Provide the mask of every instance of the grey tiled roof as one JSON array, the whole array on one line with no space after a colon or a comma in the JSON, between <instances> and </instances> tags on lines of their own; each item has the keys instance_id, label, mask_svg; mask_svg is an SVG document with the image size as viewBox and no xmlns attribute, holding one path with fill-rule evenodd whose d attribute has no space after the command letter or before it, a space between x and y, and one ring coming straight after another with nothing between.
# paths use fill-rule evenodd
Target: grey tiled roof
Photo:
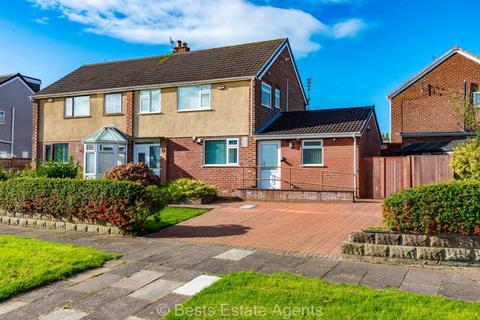
<instances>
[{"instance_id":1,"label":"grey tiled roof","mask_svg":"<svg viewBox=\"0 0 480 320\"><path fill-rule=\"evenodd\" d=\"M167 55L87 65L82 66L61 79L40 91L37 95L56 94L83 91L89 91L140 86L219 79L255 76L269 60L279 47L284 43L287 39L278 39L253 43L202 50L185 53Z\"/></svg>"},{"instance_id":2,"label":"grey tiled roof","mask_svg":"<svg viewBox=\"0 0 480 320\"><path fill-rule=\"evenodd\" d=\"M283 112L278 118L261 130L258 134L263 135L284 135L307 134L340 133L346 133L361 132L367 123L367 122L374 110L373 106L359 107L346 108L328 109L305 111L287 112Z\"/></svg>"}]
</instances>

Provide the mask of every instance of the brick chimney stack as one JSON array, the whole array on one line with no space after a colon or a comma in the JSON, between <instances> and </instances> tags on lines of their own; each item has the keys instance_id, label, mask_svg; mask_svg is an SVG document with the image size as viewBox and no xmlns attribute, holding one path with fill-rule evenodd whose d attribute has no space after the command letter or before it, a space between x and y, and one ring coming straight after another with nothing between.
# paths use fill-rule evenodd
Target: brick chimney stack
<instances>
[{"instance_id":1,"label":"brick chimney stack","mask_svg":"<svg viewBox=\"0 0 480 320\"><path fill-rule=\"evenodd\" d=\"M183 53L190 52L190 48L187 46L187 42L182 42L181 40L177 40L176 44L177 43L176 47L173 48L173 52L174 54L179 53Z\"/></svg>"}]
</instances>

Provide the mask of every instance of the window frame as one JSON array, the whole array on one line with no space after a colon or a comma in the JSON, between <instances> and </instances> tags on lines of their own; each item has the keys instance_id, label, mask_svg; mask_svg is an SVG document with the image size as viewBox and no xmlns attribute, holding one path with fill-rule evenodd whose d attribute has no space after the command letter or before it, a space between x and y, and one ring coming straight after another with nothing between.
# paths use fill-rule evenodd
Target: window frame
<instances>
[{"instance_id":1,"label":"window frame","mask_svg":"<svg viewBox=\"0 0 480 320\"><path fill-rule=\"evenodd\" d=\"M73 118L81 118L90 117L91 115L91 109L90 96L88 95L85 95L81 96L75 96L65 97L64 102L64 118L68 118L66 119ZM88 99L88 114L86 115L75 115L75 99L78 98L84 98L87 97ZM67 100L70 99L72 100L72 115L67 115Z\"/></svg>"},{"instance_id":2,"label":"window frame","mask_svg":"<svg viewBox=\"0 0 480 320\"><path fill-rule=\"evenodd\" d=\"M274 106L275 108L280 110L281 108L281 91L277 88L275 88L274 91ZM278 101L277 100L278 97ZM278 102L278 106L277 103ZM278 96L277 95L278 93Z\"/></svg>"},{"instance_id":3,"label":"window frame","mask_svg":"<svg viewBox=\"0 0 480 320\"><path fill-rule=\"evenodd\" d=\"M6 123L6 112L4 111L0 111L0 125L5 125Z\"/></svg>"},{"instance_id":4,"label":"window frame","mask_svg":"<svg viewBox=\"0 0 480 320\"><path fill-rule=\"evenodd\" d=\"M239 142L240 144L239 138L236 138L231 137L227 138L212 138L204 139L203 142L203 166L206 167L232 167L239 166L240 160L240 147ZM220 141L218 140L226 141L226 148L225 150L226 154L225 158L227 163L223 164L207 164L206 161L206 147L207 141ZM237 151L237 158L235 163L229 161L229 150L232 149L236 149ZM229 141L236 141L236 145L232 146L229 145Z\"/></svg>"},{"instance_id":5,"label":"window frame","mask_svg":"<svg viewBox=\"0 0 480 320\"><path fill-rule=\"evenodd\" d=\"M302 140L302 147L301 154L302 166L307 167L323 167L324 165L324 143L323 139L306 139ZM305 142L320 142L321 144L320 148L322 153L321 156L321 164L305 164L304 161L304 150L307 149L319 149L319 147L307 146L305 146Z\"/></svg>"},{"instance_id":6,"label":"window frame","mask_svg":"<svg viewBox=\"0 0 480 320\"><path fill-rule=\"evenodd\" d=\"M161 89L159 88L157 89L152 89L140 90L139 93L139 114L157 114L161 113L162 107L161 99L162 95ZM154 91L158 91L159 93L159 101L158 110L152 111L152 92ZM144 92L148 92L148 111L142 111L142 93L146 93Z\"/></svg>"},{"instance_id":7,"label":"window frame","mask_svg":"<svg viewBox=\"0 0 480 320\"><path fill-rule=\"evenodd\" d=\"M67 143L53 143L55 144L50 144L51 146L51 162L64 163L68 163L70 154L69 153L69 144ZM56 150L55 148L60 146L66 146L66 159L67 160L63 159L60 161L56 160L55 158Z\"/></svg>"},{"instance_id":8,"label":"window frame","mask_svg":"<svg viewBox=\"0 0 480 320\"><path fill-rule=\"evenodd\" d=\"M267 108L271 109L272 107L272 86L268 84L267 83L262 81L261 84L261 105ZM264 91L266 93L267 91L265 87L264 89L264 86L269 88L268 95L269 93L269 101L268 105L265 105L263 99L263 95Z\"/></svg>"},{"instance_id":9,"label":"window frame","mask_svg":"<svg viewBox=\"0 0 480 320\"><path fill-rule=\"evenodd\" d=\"M104 94L104 115L119 115L123 114L123 109L122 100L123 96L121 92L118 92L114 93L108 93ZM119 95L120 97L120 110L118 111L112 112L108 112L107 109L107 96L112 96L114 95Z\"/></svg>"},{"instance_id":10,"label":"window frame","mask_svg":"<svg viewBox=\"0 0 480 320\"><path fill-rule=\"evenodd\" d=\"M212 110L212 85L210 84L206 84L202 85L195 85L181 86L177 87L177 112L184 112L199 111ZM198 104L196 108L188 109L180 109L180 92L182 88L198 88ZM202 94L208 94L209 100L209 102L208 107L202 107ZM202 89L202 87L208 87L208 89Z\"/></svg>"},{"instance_id":11,"label":"window frame","mask_svg":"<svg viewBox=\"0 0 480 320\"><path fill-rule=\"evenodd\" d=\"M472 93L472 104L474 108L480 108L480 91L476 91ZM478 95L478 97L479 103L475 103L475 100Z\"/></svg>"}]
</instances>

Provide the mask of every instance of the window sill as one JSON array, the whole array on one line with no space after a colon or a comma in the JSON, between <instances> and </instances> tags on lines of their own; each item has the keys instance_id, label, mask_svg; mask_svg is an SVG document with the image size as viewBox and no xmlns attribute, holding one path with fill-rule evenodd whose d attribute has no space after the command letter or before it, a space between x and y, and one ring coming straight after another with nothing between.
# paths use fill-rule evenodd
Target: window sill
<instances>
[{"instance_id":1,"label":"window sill","mask_svg":"<svg viewBox=\"0 0 480 320\"><path fill-rule=\"evenodd\" d=\"M122 113L104 113L103 116L123 116L126 114Z\"/></svg>"},{"instance_id":2,"label":"window sill","mask_svg":"<svg viewBox=\"0 0 480 320\"><path fill-rule=\"evenodd\" d=\"M87 116L64 116L64 119L80 119L91 118L91 116L89 115Z\"/></svg>"},{"instance_id":3,"label":"window sill","mask_svg":"<svg viewBox=\"0 0 480 320\"><path fill-rule=\"evenodd\" d=\"M164 113L160 111L161 112L142 112L137 114L141 116L146 115L159 115Z\"/></svg>"},{"instance_id":4,"label":"window sill","mask_svg":"<svg viewBox=\"0 0 480 320\"><path fill-rule=\"evenodd\" d=\"M207 108L203 109L199 109L183 110L178 110L177 108L177 112L181 113L190 112L198 112L211 111L215 110L212 108Z\"/></svg>"},{"instance_id":5,"label":"window sill","mask_svg":"<svg viewBox=\"0 0 480 320\"><path fill-rule=\"evenodd\" d=\"M320 168L322 168L326 166L322 164L302 164L302 167L313 168L317 167Z\"/></svg>"},{"instance_id":6,"label":"window sill","mask_svg":"<svg viewBox=\"0 0 480 320\"><path fill-rule=\"evenodd\" d=\"M270 106L268 106L261 104L262 107L272 110L273 108Z\"/></svg>"},{"instance_id":7,"label":"window sill","mask_svg":"<svg viewBox=\"0 0 480 320\"><path fill-rule=\"evenodd\" d=\"M208 168L225 168L234 167L238 167L241 165L237 164L229 164L221 165L223 164L208 165L204 164L203 167Z\"/></svg>"}]
</instances>

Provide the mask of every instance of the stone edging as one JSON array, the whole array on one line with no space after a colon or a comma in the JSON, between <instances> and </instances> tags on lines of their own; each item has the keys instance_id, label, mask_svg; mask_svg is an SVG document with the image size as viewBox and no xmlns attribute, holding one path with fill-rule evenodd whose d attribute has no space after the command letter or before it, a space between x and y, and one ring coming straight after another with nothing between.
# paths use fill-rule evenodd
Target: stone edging
<instances>
[{"instance_id":1,"label":"stone edging","mask_svg":"<svg viewBox=\"0 0 480 320\"><path fill-rule=\"evenodd\" d=\"M442 235L424 235L376 231L366 231L364 232L355 232L350 235L349 241L342 244L342 253L345 258L372 262L405 263L409 264L414 263L442 265L476 265L480 265L480 237L476 236Z\"/></svg>"},{"instance_id":2,"label":"stone edging","mask_svg":"<svg viewBox=\"0 0 480 320\"><path fill-rule=\"evenodd\" d=\"M104 234L117 235L123 235L122 231L117 227L86 224L82 224L65 222L53 221L49 221L38 219L23 218L7 216L0 216L0 223L3 224L37 228L53 230L62 231L71 231L84 232Z\"/></svg>"}]
</instances>

